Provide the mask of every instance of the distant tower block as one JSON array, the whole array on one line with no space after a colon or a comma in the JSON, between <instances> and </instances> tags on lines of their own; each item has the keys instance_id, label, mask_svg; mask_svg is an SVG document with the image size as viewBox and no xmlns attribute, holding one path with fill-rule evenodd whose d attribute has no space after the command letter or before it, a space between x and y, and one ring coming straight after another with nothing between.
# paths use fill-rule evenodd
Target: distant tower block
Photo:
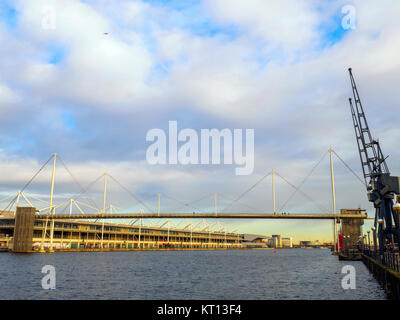
<instances>
[{"instance_id":1,"label":"distant tower block","mask_svg":"<svg viewBox=\"0 0 400 320\"><path fill-rule=\"evenodd\" d=\"M13 247L12 251L17 252L32 252L32 245L33 231L35 216L36 209L32 207L17 207L15 217L15 222L13 243Z\"/></svg>"},{"instance_id":2,"label":"distant tower block","mask_svg":"<svg viewBox=\"0 0 400 320\"><path fill-rule=\"evenodd\" d=\"M349 219L343 218L345 219L341 219L342 224L343 246L343 250L348 250L357 249L358 242L362 233L361 227L364 223L363 219ZM364 210L358 209L342 209L340 214L357 214L361 216Z\"/></svg>"}]
</instances>

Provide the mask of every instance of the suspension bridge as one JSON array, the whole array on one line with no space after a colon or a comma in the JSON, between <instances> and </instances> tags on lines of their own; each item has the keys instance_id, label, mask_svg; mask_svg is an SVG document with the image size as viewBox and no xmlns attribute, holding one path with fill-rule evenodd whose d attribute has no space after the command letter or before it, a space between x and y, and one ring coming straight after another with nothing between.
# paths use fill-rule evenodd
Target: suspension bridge
<instances>
[{"instance_id":1,"label":"suspension bridge","mask_svg":"<svg viewBox=\"0 0 400 320\"><path fill-rule=\"evenodd\" d=\"M190 202L186 202L169 195L158 193L158 205L156 210L131 191L109 173L104 173L84 188L78 181L59 155L53 154L21 189L15 194L11 194L0 200L0 204L6 201L11 200L0 212L12 211L24 201L27 206L38 208L37 213L38 218L43 217L54 219L60 218L65 219L79 218L77 219L95 219L99 217L106 219L151 218L234 218L296 219L333 219L337 217L336 212L335 178L333 168L333 154L365 188L365 183L358 175L331 147L320 159L306 176L297 186L274 170L267 173L247 189L236 197L228 196L218 192L206 194L200 198ZM332 204L331 211L326 206L319 203L301 189L327 155L330 154L330 165ZM264 181L267 177L271 177L272 187L272 197L273 209L271 213L258 212L256 208L240 201ZM132 197L140 207L137 213L121 213L120 208L110 203L105 205L110 192L107 185L110 180L117 184L121 189ZM56 159L60 162L80 191L74 195L62 195L57 198L65 198L63 202L55 204L54 198L56 167ZM36 195L28 195L25 191L49 163L53 159L53 165L51 177L50 196L42 194ZM304 199L318 208L318 213L290 214L285 212L285 208L289 202L297 194L301 195ZM294 190L278 210L276 206L276 189L275 184L276 176ZM101 180L103 180L103 205L100 209L95 201L88 195L88 191ZM166 213L161 213L161 195L168 199L180 204L180 207L170 210ZM195 203L213 197L213 212L205 212L194 205ZM245 213L228 213L235 204L239 204L247 208ZM217 198L223 198L230 201L222 208L217 207ZM181 208L194 211L192 213L178 213ZM79 214L73 213L74 209ZM65 213L69 208L69 213Z\"/></svg>"},{"instance_id":2,"label":"suspension bridge","mask_svg":"<svg viewBox=\"0 0 400 320\"><path fill-rule=\"evenodd\" d=\"M365 211L360 209L338 213L336 207L335 181L333 161L334 155L364 187L365 183L357 174L331 147L323 155L306 176L298 185L292 183L275 170L270 171L243 192L236 197L232 197L216 192L207 194L199 199L190 202L186 202L169 195L163 194L164 198L174 201L180 205L177 209L162 213L161 206L161 193L157 193L157 209L153 209L143 200L109 173L104 173L84 188L59 155L53 154L40 168L16 195L10 195L0 200L0 204L10 200L6 207L0 213L9 212L14 212L25 202L27 207L34 208L34 220L38 222L43 221L42 247L48 237L52 246L55 230L55 221L91 221L96 223L101 222L101 234L97 235L102 244L104 239L106 220L122 221L122 225L143 227L143 220L151 221L148 227L159 228L168 225L168 234L171 227L178 229L183 220L186 224L183 230L190 226L191 232L196 231L193 227L192 219L202 219L202 224L197 224L197 231L217 234L223 230L225 234L232 234L239 230L230 231L220 223L209 224L206 220L213 219L276 219L333 220L333 243L338 243L338 223L344 219L369 219ZM301 189L327 155L329 155L332 204L332 210L326 208ZM273 213L257 212L257 209L242 202L243 198L263 182L267 177L271 177L272 189L271 197L273 206ZM132 197L139 206L139 212L122 212L121 208L107 202L110 196L109 186L111 182L118 185L121 189ZM61 164L78 188L79 192L75 194L64 194L57 197L59 203L55 201L55 188L56 166L57 161ZM29 195L26 191L39 175L52 162L50 193L50 197L42 194ZM320 210L319 212L295 213L286 213L284 208L297 193ZM276 204L276 181L277 177L294 190L278 210ZM103 181L102 207L99 207L89 193L95 184ZM213 212L203 211L194 205L198 202L212 197L214 208ZM235 213L231 210L237 203L248 207L245 212ZM230 200L223 208L219 208L217 204L220 197ZM178 211L182 208L186 210L194 210L192 213ZM59 201L64 196L63 202ZM180 224L174 222L180 220Z\"/></svg>"},{"instance_id":3,"label":"suspension bridge","mask_svg":"<svg viewBox=\"0 0 400 320\"><path fill-rule=\"evenodd\" d=\"M185 202L165 194L165 197L180 204L182 208L193 209L193 213L178 213L175 209L165 213L161 213L161 193L158 193L158 207L156 211L107 172L103 174L93 181L84 189L59 155L53 154L23 187L16 195L10 195L0 200L0 204L12 199L0 213L8 210L13 211L23 201L30 207L37 207L37 218L62 219L137 219L190 218L206 218L213 219L217 218L242 219L332 219L338 218L336 207L335 182L332 157L334 154L364 187L364 182L331 147L314 166L300 184L296 186L276 171L272 170L235 198L218 193L208 194L192 202ZM330 166L332 201L332 210L329 210L303 191L302 187L321 163L328 153L330 157ZM270 175L272 179L272 191L273 213L260 212L255 208L240 201ZM107 179L112 180L134 199L141 207L138 213L121 213L116 206L110 204L106 207L107 191ZM72 195L63 202L58 204L54 204L54 193L56 169L56 159L60 162L80 190L76 195ZM42 170L49 164L53 159L53 165L49 200L45 200L47 196L42 194L38 196L29 195L24 192L32 183ZM317 207L320 213L311 213L297 214L284 212L284 208L296 194L300 194L304 199ZM278 211L276 205L276 191L275 185L276 175L294 190ZM103 205L101 209L93 199L88 196L88 192L93 185L102 179L104 180ZM203 212L194 206L195 203L205 199L212 195L214 199L214 212ZM240 204L247 207L246 213L228 213L229 209L236 204ZM219 210L217 206L217 196L232 200L225 207ZM77 200L85 197L85 201ZM66 212L68 205L69 209L68 215ZM364 214L362 218L369 218ZM79 213L73 213L74 209Z\"/></svg>"}]
</instances>

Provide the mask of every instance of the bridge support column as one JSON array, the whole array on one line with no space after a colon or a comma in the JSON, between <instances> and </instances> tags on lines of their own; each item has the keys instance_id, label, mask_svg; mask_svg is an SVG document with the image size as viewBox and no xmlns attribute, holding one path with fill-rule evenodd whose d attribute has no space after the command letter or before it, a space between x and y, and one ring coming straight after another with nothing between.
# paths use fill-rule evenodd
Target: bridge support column
<instances>
[{"instance_id":1,"label":"bridge support column","mask_svg":"<svg viewBox=\"0 0 400 320\"><path fill-rule=\"evenodd\" d=\"M330 157L330 162L331 180L332 200L332 213L336 215L336 205L335 186L334 168L333 165L333 156L332 158L333 149L331 148L329 149ZM339 247L338 249L336 249L336 245L338 248L337 233L337 227L335 219L333 222L333 238L334 252L339 251Z\"/></svg>"},{"instance_id":2,"label":"bridge support column","mask_svg":"<svg viewBox=\"0 0 400 320\"><path fill-rule=\"evenodd\" d=\"M34 225L35 215L36 209L32 207L17 207L15 217L15 221L13 241L13 245L12 252L31 252L32 250L33 229Z\"/></svg>"}]
</instances>

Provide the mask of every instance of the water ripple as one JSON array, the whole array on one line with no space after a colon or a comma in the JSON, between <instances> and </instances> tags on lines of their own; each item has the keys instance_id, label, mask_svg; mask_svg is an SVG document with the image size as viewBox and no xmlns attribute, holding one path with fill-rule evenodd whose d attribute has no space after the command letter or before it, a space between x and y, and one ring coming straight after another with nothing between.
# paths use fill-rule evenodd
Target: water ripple
<instances>
[{"instance_id":1,"label":"water ripple","mask_svg":"<svg viewBox=\"0 0 400 320\"><path fill-rule=\"evenodd\" d=\"M311 299L321 300L336 299L342 300L379 299L386 299L386 294L366 268L362 262L352 262L340 261L327 250L292 250L286 249L275 253L271 250L216 251L124 252L32 254L27 255L4 253L0 253L0 299L236 299L240 300ZM55 290L42 290L41 285L42 274L40 269L47 264L55 266L57 274L57 286ZM343 290L341 286L341 268L347 264L352 264L356 269L356 290Z\"/></svg>"}]
</instances>

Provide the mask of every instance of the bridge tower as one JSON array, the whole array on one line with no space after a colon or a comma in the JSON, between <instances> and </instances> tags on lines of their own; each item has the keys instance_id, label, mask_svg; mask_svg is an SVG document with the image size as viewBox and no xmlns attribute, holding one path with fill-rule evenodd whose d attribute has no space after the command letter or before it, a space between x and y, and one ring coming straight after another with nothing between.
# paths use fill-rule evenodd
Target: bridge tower
<instances>
[{"instance_id":1,"label":"bridge tower","mask_svg":"<svg viewBox=\"0 0 400 320\"><path fill-rule=\"evenodd\" d=\"M348 252L354 251L354 252L358 251L357 247L362 233L362 226L364 223L363 219L354 219L342 218L341 221L342 227L342 231L343 251ZM341 209L341 214L357 214L361 216L363 210L359 209Z\"/></svg>"},{"instance_id":2,"label":"bridge tower","mask_svg":"<svg viewBox=\"0 0 400 320\"><path fill-rule=\"evenodd\" d=\"M32 207L16 207L15 220L13 240L13 245L12 252L32 252L32 244L34 223L35 217L36 209Z\"/></svg>"}]
</instances>

